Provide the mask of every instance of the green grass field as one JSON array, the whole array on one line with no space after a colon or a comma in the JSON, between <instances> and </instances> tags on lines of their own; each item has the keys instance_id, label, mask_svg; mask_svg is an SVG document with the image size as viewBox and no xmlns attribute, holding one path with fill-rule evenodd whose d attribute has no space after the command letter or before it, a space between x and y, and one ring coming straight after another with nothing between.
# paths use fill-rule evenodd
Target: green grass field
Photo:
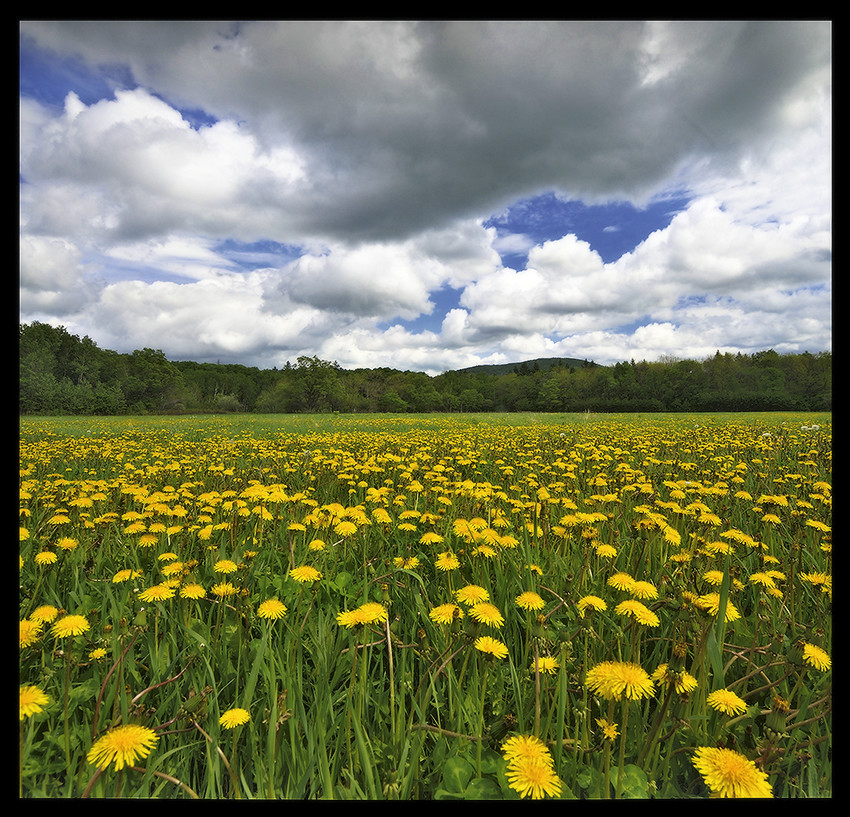
<instances>
[{"instance_id":1,"label":"green grass field","mask_svg":"<svg viewBox=\"0 0 850 817\"><path fill-rule=\"evenodd\" d=\"M327 415L21 418L20 423L20 794L24 797L379 799L692 798L724 796L831 797L831 545L832 423L830 414L595 414Z\"/></svg>"}]
</instances>

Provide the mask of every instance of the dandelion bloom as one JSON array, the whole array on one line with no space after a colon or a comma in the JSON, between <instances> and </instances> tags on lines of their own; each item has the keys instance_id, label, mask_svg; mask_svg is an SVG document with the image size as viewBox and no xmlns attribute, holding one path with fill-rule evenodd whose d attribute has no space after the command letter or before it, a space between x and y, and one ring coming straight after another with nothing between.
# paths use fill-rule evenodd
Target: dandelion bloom
<instances>
[{"instance_id":1,"label":"dandelion bloom","mask_svg":"<svg viewBox=\"0 0 850 817\"><path fill-rule=\"evenodd\" d=\"M671 684L672 683L676 692L681 695L689 693L698 687L698 682L696 678L686 671L675 672L670 670L668 664L664 663L658 667L651 677L653 681Z\"/></svg>"},{"instance_id":2,"label":"dandelion bloom","mask_svg":"<svg viewBox=\"0 0 850 817\"><path fill-rule=\"evenodd\" d=\"M746 703L732 691L724 688L714 691L707 696L706 703L715 710L728 715L734 715L743 714L746 710Z\"/></svg>"},{"instance_id":3,"label":"dandelion bloom","mask_svg":"<svg viewBox=\"0 0 850 817\"><path fill-rule=\"evenodd\" d=\"M289 571L289 576L299 583L310 584L321 579L322 575L320 571L314 567L306 565L296 567Z\"/></svg>"},{"instance_id":4,"label":"dandelion bloom","mask_svg":"<svg viewBox=\"0 0 850 817\"><path fill-rule=\"evenodd\" d=\"M57 637L77 636L89 630L91 626L85 616L73 614L63 616L52 625L52 633Z\"/></svg>"},{"instance_id":5,"label":"dandelion bloom","mask_svg":"<svg viewBox=\"0 0 850 817\"><path fill-rule=\"evenodd\" d=\"M527 610L537 610L542 609L545 605L545 601L536 593L532 591L526 591L516 597L515 601L520 608Z\"/></svg>"},{"instance_id":6,"label":"dandelion bloom","mask_svg":"<svg viewBox=\"0 0 850 817\"><path fill-rule=\"evenodd\" d=\"M138 570L128 569L123 569L114 574L112 578L112 583L122 583L141 576L142 572Z\"/></svg>"},{"instance_id":7,"label":"dandelion bloom","mask_svg":"<svg viewBox=\"0 0 850 817\"><path fill-rule=\"evenodd\" d=\"M627 616L632 618L639 623L646 626L655 627L659 626L660 622L659 617L651 610L640 602L634 599L629 599L622 602L616 606L615 612L621 615Z\"/></svg>"},{"instance_id":8,"label":"dandelion bloom","mask_svg":"<svg viewBox=\"0 0 850 817\"><path fill-rule=\"evenodd\" d=\"M599 597L594 595L588 595L581 598L577 603L577 607L581 616L583 617L585 609L590 608L593 610L607 610L607 605L605 601Z\"/></svg>"},{"instance_id":9,"label":"dandelion bloom","mask_svg":"<svg viewBox=\"0 0 850 817\"><path fill-rule=\"evenodd\" d=\"M419 543L423 545L433 545L440 544L444 541L443 537L435 532L426 532L419 538Z\"/></svg>"},{"instance_id":10,"label":"dandelion bloom","mask_svg":"<svg viewBox=\"0 0 850 817\"><path fill-rule=\"evenodd\" d=\"M351 535L357 531L357 526L355 523L348 520L343 520L334 527L334 532L338 535L343 537Z\"/></svg>"},{"instance_id":11,"label":"dandelion bloom","mask_svg":"<svg viewBox=\"0 0 850 817\"><path fill-rule=\"evenodd\" d=\"M166 584L162 583L148 588L139 594L139 599L147 603L171 599L175 594L174 588Z\"/></svg>"},{"instance_id":12,"label":"dandelion bloom","mask_svg":"<svg viewBox=\"0 0 850 817\"><path fill-rule=\"evenodd\" d=\"M455 554L447 550L446 552L440 553L435 562L437 568L440 570L445 572L457 569L459 567L460 563Z\"/></svg>"},{"instance_id":13,"label":"dandelion bloom","mask_svg":"<svg viewBox=\"0 0 850 817\"><path fill-rule=\"evenodd\" d=\"M711 615L715 617L719 614L720 597L720 593L709 593L698 597L694 603L700 608L706 611ZM725 621L728 622L734 621L740 618L740 613L730 600L727 599L725 614Z\"/></svg>"},{"instance_id":14,"label":"dandelion bloom","mask_svg":"<svg viewBox=\"0 0 850 817\"><path fill-rule=\"evenodd\" d=\"M211 589L213 594L221 598L222 598L234 595L238 592L237 588L230 582L224 582L214 585Z\"/></svg>"},{"instance_id":15,"label":"dandelion bloom","mask_svg":"<svg viewBox=\"0 0 850 817\"><path fill-rule=\"evenodd\" d=\"M825 671L831 669L831 660L828 654L821 648L813 644L803 643L803 659L809 664L819 670Z\"/></svg>"},{"instance_id":16,"label":"dandelion bloom","mask_svg":"<svg viewBox=\"0 0 850 817\"><path fill-rule=\"evenodd\" d=\"M613 546L606 544L601 544L596 547L596 555L601 558L606 558L610 559L616 557L618 551Z\"/></svg>"},{"instance_id":17,"label":"dandelion bloom","mask_svg":"<svg viewBox=\"0 0 850 817\"><path fill-rule=\"evenodd\" d=\"M95 660L99 660L107 656L107 651L103 648L95 648L89 652L88 659Z\"/></svg>"},{"instance_id":18,"label":"dandelion bloom","mask_svg":"<svg viewBox=\"0 0 850 817\"><path fill-rule=\"evenodd\" d=\"M19 647L26 647L32 645L37 640L41 633L43 623L39 621L28 619L20 619L20 638Z\"/></svg>"},{"instance_id":19,"label":"dandelion bloom","mask_svg":"<svg viewBox=\"0 0 850 817\"><path fill-rule=\"evenodd\" d=\"M413 556L408 558L402 557L394 557L393 562L394 566L399 569L404 569L411 570L417 568L421 562L418 557Z\"/></svg>"},{"instance_id":20,"label":"dandelion bloom","mask_svg":"<svg viewBox=\"0 0 850 817\"><path fill-rule=\"evenodd\" d=\"M219 720L220 725L227 729L232 729L249 721L250 719L250 713L246 710L242 708L231 708L223 713Z\"/></svg>"},{"instance_id":21,"label":"dandelion bloom","mask_svg":"<svg viewBox=\"0 0 850 817\"><path fill-rule=\"evenodd\" d=\"M513 735L503 743L501 751L503 758L510 763L523 759L529 759L540 760L552 765L552 759L548 749L542 740L533 735Z\"/></svg>"},{"instance_id":22,"label":"dandelion bloom","mask_svg":"<svg viewBox=\"0 0 850 817\"><path fill-rule=\"evenodd\" d=\"M470 584L456 591L455 595L458 601L465 604L470 605L482 602L489 601L489 592L484 588L477 585Z\"/></svg>"},{"instance_id":23,"label":"dandelion bloom","mask_svg":"<svg viewBox=\"0 0 850 817\"><path fill-rule=\"evenodd\" d=\"M751 761L734 750L722 748L701 747L694 754L692 760L693 764L714 796L725 798L771 798L773 793L766 773L762 771Z\"/></svg>"},{"instance_id":24,"label":"dandelion bloom","mask_svg":"<svg viewBox=\"0 0 850 817\"><path fill-rule=\"evenodd\" d=\"M281 618L286 614L287 610L286 606L276 598L272 598L261 603L256 614L261 618L272 620L277 620Z\"/></svg>"},{"instance_id":25,"label":"dandelion bloom","mask_svg":"<svg viewBox=\"0 0 850 817\"><path fill-rule=\"evenodd\" d=\"M640 599L658 599L658 592L656 587L651 582L642 580L640 581L635 581L629 589L629 593Z\"/></svg>"},{"instance_id":26,"label":"dandelion bloom","mask_svg":"<svg viewBox=\"0 0 850 817\"><path fill-rule=\"evenodd\" d=\"M533 663L531 669L533 673L536 669L543 673L549 674L553 674L557 672L560 666L557 658L550 656L541 656Z\"/></svg>"},{"instance_id":27,"label":"dandelion bloom","mask_svg":"<svg viewBox=\"0 0 850 817\"><path fill-rule=\"evenodd\" d=\"M435 624L451 624L456 618L461 619L464 614L460 607L454 604L448 603L433 608L429 613L429 617Z\"/></svg>"},{"instance_id":28,"label":"dandelion bloom","mask_svg":"<svg viewBox=\"0 0 850 817\"><path fill-rule=\"evenodd\" d=\"M41 605L31 613L30 618L31 620L45 623L50 623L57 617L59 610L55 606L49 605Z\"/></svg>"},{"instance_id":29,"label":"dandelion bloom","mask_svg":"<svg viewBox=\"0 0 850 817\"><path fill-rule=\"evenodd\" d=\"M43 707L49 703L49 698L39 687L32 685L20 686L20 720L22 721L26 718L43 711Z\"/></svg>"},{"instance_id":30,"label":"dandelion bloom","mask_svg":"<svg viewBox=\"0 0 850 817\"><path fill-rule=\"evenodd\" d=\"M596 722L602 731L604 739L612 741L619 735L618 725L602 718L596 718Z\"/></svg>"},{"instance_id":31,"label":"dandelion bloom","mask_svg":"<svg viewBox=\"0 0 850 817\"><path fill-rule=\"evenodd\" d=\"M376 602L366 602L358 608L365 624L385 622L388 618L388 610L384 605Z\"/></svg>"},{"instance_id":32,"label":"dandelion bloom","mask_svg":"<svg viewBox=\"0 0 850 817\"><path fill-rule=\"evenodd\" d=\"M55 563L58 559L57 554L51 551L42 551L35 556L35 562L40 566L47 566Z\"/></svg>"},{"instance_id":33,"label":"dandelion bloom","mask_svg":"<svg viewBox=\"0 0 850 817\"><path fill-rule=\"evenodd\" d=\"M477 622L493 627L501 627L504 623L504 618L496 606L488 602L480 602L470 607L470 614Z\"/></svg>"},{"instance_id":34,"label":"dandelion bloom","mask_svg":"<svg viewBox=\"0 0 850 817\"><path fill-rule=\"evenodd\" d=\"M608 700L619 700L624 696L632 700L637 700L648 696L652 694L654 686L650 676L639 665L629 662L606 661L597 665L587 672L586 684L593 692Z\"/></svg>"},{"instance_id":35,"label":"dandelion bloom","mask_svg":"<svg viewBox=\"0 0 850 817\"><path fill-rule=\"evenodd\" d=\"M159 738L152 729L136 724L128 724L116 728L108 732L98 739L89 751L87 756L89 763L104 769L113 763L116 770L120 770L127 766L132 766L138 758L143 758L147 757Z\"/></svg>"},{"instance_id":36,"label":"dandelion bloom","mask_svg":"<svg viewBox=\"0 0 850 817\"><path fill-rule=\"evenodd\" d=\"M530 758L522 758L509 763L505 773L509 786L516 791L524 798L529 796L533 799L542 799L547 796L556 797L560 795L562 783L550 763L540 759Z\"/></svg>"},{"instance_id":37,"label":"dandelion bloom","mask_svg":"<svg viewBox=\"0 0 850 817\"><path fill-rule=\"evenodd\" d=\"M488 636L481 636L474 643L475 648L481 652L491 655L496 658L502 659L508 656L508 650L505 644Z\"/></svg>"},{"instance_id":38,"label":"dandelion bloom","mask_svg":"<svg viewBox=\"0 0 850 817\"><path fill-rule=\"evenodd\" d=\"M203 598L206 594L206 590L202 585L195 583L189 583L181 587L179 593L182 598L197 599Z\"/></svg>"},{"instance_id":39,"label":"dandelion bloom","mask_svg":"<svg viewBox=\"0 0 850 817\"><path fill-rule=\"evenodd\" d=\"M341 611L337 616L337 622L339 625L350 629L356 626L363 624L364 622L359 610Z\"/></svg>"},{"instance_id":40,"label":"dandelion bloom","mask_svg":"<svg viewBox=\"0 0 850 817\"><path fill-rule=\"evenodd\" d=\"M635 580L628 574L623 572L618 572L609 577L607 582L609 586L619 590L629 590L634 583Z\"/></svg>"},{"instance_id":41,"label":"dandelion bloom","mask_svg":"<svg viewBox=\"0 0 850 817\"><path fill-rule=\"evenodd\" d=\"M237 571L237 564L231 560L226 559L224 560L220 560L216 562L213 568L214 572L219 573L228 574Z\"/></svg>"}]
</instances>

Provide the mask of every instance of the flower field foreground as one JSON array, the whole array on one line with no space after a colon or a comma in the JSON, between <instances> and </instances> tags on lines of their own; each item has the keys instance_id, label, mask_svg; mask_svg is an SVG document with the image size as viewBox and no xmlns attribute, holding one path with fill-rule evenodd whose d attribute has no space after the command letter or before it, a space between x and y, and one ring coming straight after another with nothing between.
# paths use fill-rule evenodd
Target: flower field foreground
<instances>
[{"instance_id":1,"label":"flower field foreground","mask_svg":"<svg viewBox=\"0 0 850 817\"><path fill-rule=\"evenodd\" d=\"M637 415L277 416L20 420L20 794L25 797L420 799L830 797L832 792L831 415Z\"/></svg>"}]
</instances>

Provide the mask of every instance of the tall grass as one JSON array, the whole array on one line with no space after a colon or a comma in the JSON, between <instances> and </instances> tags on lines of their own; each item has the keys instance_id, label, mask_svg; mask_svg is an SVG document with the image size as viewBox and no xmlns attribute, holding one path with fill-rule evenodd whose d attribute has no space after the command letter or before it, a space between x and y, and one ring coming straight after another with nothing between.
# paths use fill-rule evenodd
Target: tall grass
<instances>
[{"instance_id":1,"label":"tall grass","mask_svg":"<svg viewBox=\"0 0 850 817\"><path fill-rule=\"evenodd\" d=\"M775 797L831 796L832 740L831 653L831 415L685 415L346 415L24 419L20 425L20 683L41 688L49 702L21 719L19 788L23 797L93 797L353 799L519 799L506 776L502 746L509 735L534 735L549 747L563 798L707 797L709 790L691 760L698 746L733 748L766 773ZM120 771L89 764L88 751L110 728L130 723L146 725L158 735L154 749ZM587 686L587 671L607 661L635 663L653 678L651 695L608 701ZM478 621L456 592L469 585L483 588L503 622ZM338 617L368 602L380 604L387 617L348 627ZM58 638L51 629L66 613L84 616L91 627L80 635ZM744 701L744 710L729 715L710 706L709 695L722 688ZM259 605L275 597L287 607L281 619L261 618ZM221 716L236 707L249 712L249 722L228 729ZM482 634L506 646L504 658L475 648ZM525 610L516 600L524 591L539 594L544 607ZM637 599L651 615L642 621L623 612ZM305 565L321 573L314 582L291 570ZM456 555L458 568L440 569L444 552ZM146 590L165 587L165 598L142 601ZM432 611L452 603L456 615L443 620Z\"/></svg>"}]
</instances>

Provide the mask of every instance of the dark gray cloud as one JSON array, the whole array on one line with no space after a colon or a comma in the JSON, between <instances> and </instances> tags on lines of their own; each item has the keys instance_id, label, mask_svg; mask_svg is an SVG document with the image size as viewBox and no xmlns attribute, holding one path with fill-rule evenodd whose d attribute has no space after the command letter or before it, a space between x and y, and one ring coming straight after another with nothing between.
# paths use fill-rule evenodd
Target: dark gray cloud
<instances>
[{"instance_id":1,"label":"dark gray cloud","mask_svg":"<svg viewBox=\"0 0 850 817\"><path fill-rule=\"evenodd\" d=\"M583 200L645 199L665 185L683 164L707 161L726 168L772 137L795 93L830 62L830 26L815 22L678 22L665 25L637 22L247 22L67 22L24 23L21 30L41 45L77 55L95 65L127 63L140 84L174 102L247 123L265 144L293 147L306 163L306 179L296 189L282 190L272 182L254 187L254 198L279 211L291 231L342 240L387 240L495 209L517 198L549 187Z\"/></svg>"}]
</instances>

